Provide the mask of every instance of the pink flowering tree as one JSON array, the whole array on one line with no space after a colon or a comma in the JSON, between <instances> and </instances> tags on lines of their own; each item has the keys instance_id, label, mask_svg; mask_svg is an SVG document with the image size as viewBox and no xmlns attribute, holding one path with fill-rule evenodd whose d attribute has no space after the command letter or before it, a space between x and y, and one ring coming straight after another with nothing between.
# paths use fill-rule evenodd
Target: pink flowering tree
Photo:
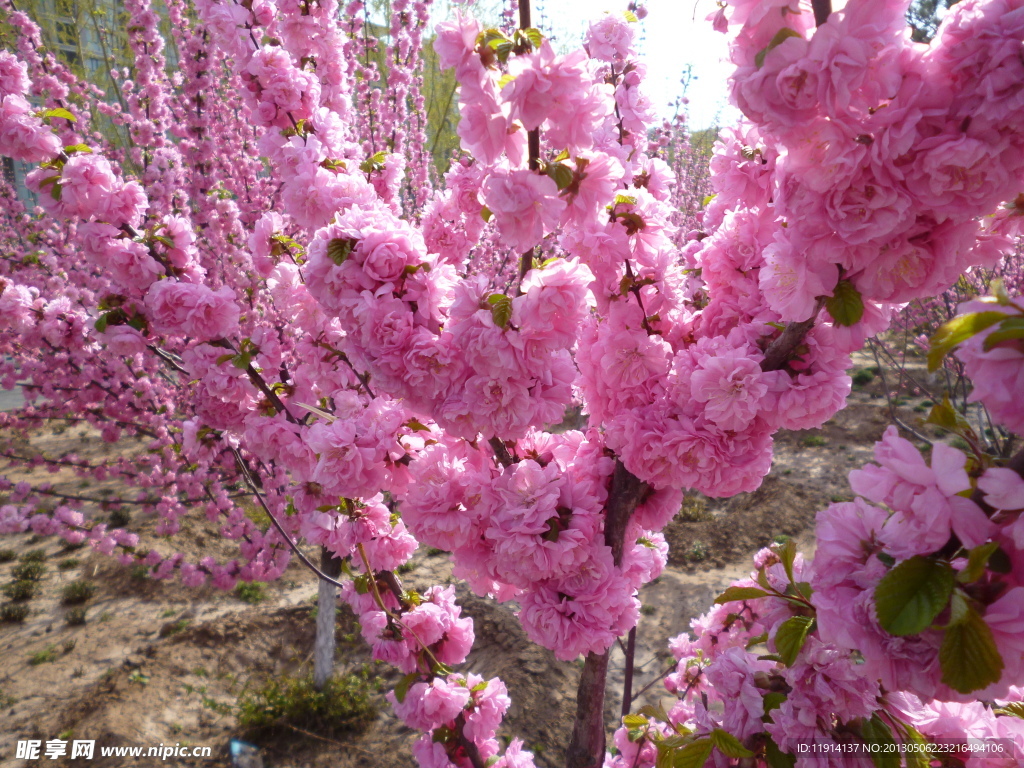
<instances>
[{"instance_id":1,"label":"pink flowering tree","mask_svg":"<svg viewBox=\"0 0 1024 768\"><path fill-rule=\"evenodd\" d=\"M640 8L592 22L582 48L558 55L521 3L516 24L488 29L464 12L436 27L437 60L457 76L462 155L436 187L431 186L417 70L427 14L425 2L396 3L390 37L370 43L359 0L204 0L170 3L183 74L167 75L152 8L138 0L131 5L140 62L126 114L140 176L130 180L75 106L96 96L44 54L28 17L9 14L23 33L17 54L0 53L0 153L39 166L27 177L42 211L11 210L6 235L23 258L5 262L0 305L7 382L23 381L32 402L10 424L78 414L116 440L120 430L147 439L147 463L121 461L116 472L137 484L168 535L198 506L240 547L229 564L140 548L135 535L88 521L69 498L46 504L48 488L15 487L0 514L0 531L62 535L193 585L278 576L294 551L350 604L375 655L406 675L389 697L400 719L423 734L413 750L423 768L525 768L535 761L515 738L503 752L495 735L510 702L503 682L460 672L474 639L451 588L406 589L396 574L420 543L451 552L455 572L475 593L514 603L526 634L564 660L584 659L567 765L576 768L688 765L810 765L802 744L924 745L928 739L996 735L1024 747L1020 721L1024 543L1018 535L1023 463L934 445L929 461L893 430L878 444L876 462L850 476L859 500L820 513L821 569L788 547L759 553L752 579L733 586L673 649L680 666L668 682L679 705L627 715L609 753L603 716L610 645L636 632L639 588L662 572L668 551L662 532L690 488L718 498L756 489L770 468L775 431L819 427L846 403L850 354L886 327L901 304L946 290L968 268L995 264L1021 223L1014 204L1024 182L1024 10L1012 0L962 0L929 47L910 42L901 2L865 0L832 14L826 0L786 6L764 0L723 4L712 24L731 38L733 99L747 120L722 134L711 163L712 200L681 234L678 179L657 136L634 43ZM1021 305L1001 294L993 307L971 307L935 338L936 356L957 349L994 417L1019 433ZM302 555L301 541L344 563L340 582ZM262 532L234 501L250 494L274 522ZM587 415L582 429L558 429L571 408ZM628 713L633 675L628 668L622 698ZM386 68L367 49L383 45Z\"/></svg>"}]
</instances>

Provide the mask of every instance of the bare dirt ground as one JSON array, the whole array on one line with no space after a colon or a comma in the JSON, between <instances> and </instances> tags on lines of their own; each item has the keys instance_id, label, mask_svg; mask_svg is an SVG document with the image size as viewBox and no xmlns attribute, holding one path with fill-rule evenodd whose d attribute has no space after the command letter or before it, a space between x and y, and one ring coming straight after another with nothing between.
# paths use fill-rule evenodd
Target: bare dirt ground
<instances>
[{"instance_id":1,"label":"bare dirt ground","mask_svg":"<svg viewBox=\"0 0 1024 768\"><path fill-rule=\"evenodd\" d=\"M315 578L295 563L278 582L266 586L266 600L255 605L211 588L187 589L176 582L157 582L87 548L69 549L52 540L25 534L0 538L0 547L20 555L43 548L46 568L24 623L0 623L0 766L85 764L69 760L15 761L15 742L27 739L96 739L98 745L121 746L191 745L212 747L213 758L170 759L166 765L230 766L228 743L233 736L258 745L266 768L404 768L415 764L409 748L416 735L399 723L378 691L379 714L363 734L326 737L293 729L267 737L242 731L233 714L239 695L275 675L301 673L311 666ZM854 390L849 406L820 430L778 434L773 470L758 491L726 500L688 499L683 513L665 530L672 549L669 566L661 577L643 590L644 607L638 633L636 691L650 684L640 701L658 701L665 691L657 681L671 663L665 641L683 631L733 579L748 574L751 555L780 535L795 536L805 554L812 552L815 511L851 496L845 474L869 458L872 445L890 421L878 379ZM514 702L503 728L504 737L521 737L536 754L539 767L560 765L572 717L579 663L559 663L551 653L528 642L509 608L475 597L460 587L460 602L476 622L477 644L464 670L505 680ZM343 671L369 664L385 690L399 675L383 665L372 665L354 620L343 607L338 616L338 665ZM231 550L203 518L188 523L173 544L190 556L230 557ZM112 449L79 429L59 435L40 434L18 450L76 450L84 459ZM414 587L450 580L447 557L419 551L404 578ZM88 580L97 586L82 626L69 626L61 589L74 580ZM48 478L56 491L103 497L111 491L63 472ZM622 652L614 648L607 710L610 729L616 724L621 700ZM907 422L920 417L925 407L919 397L906 399L899 412ZM96 765L159 765L159 759L98 758ZM136 515L127 526L154 543L152 521ZM0 564L0 584L9 583L16 560Z\"/></svg>"}]
</instances>

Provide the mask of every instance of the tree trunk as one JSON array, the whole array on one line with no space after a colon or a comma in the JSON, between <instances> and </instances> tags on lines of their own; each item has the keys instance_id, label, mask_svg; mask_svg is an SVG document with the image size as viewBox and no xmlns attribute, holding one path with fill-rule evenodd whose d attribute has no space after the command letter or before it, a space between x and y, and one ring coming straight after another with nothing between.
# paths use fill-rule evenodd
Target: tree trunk
<instances>
[{"instance_id":1,"label":"tree trunk","mask_svg":"<svg viewBox=\"0 0 1024 768\"><path fill-rule=\"evenodd\" d=\"M314 666L313 677L314 687L321 691L333 675L335 648L335 624L337 593L336 586L321 579L318 582L318 594L315 643L314 648ZM335 579L340 575L342 561L332 555L326 547L321 547L320 569L326 575Z\"/></svg>"},{"instance_id":2,"label":"tree trunk","mask_svg":"<svg viewBox=\"0 0 1024 768\"><path fill-rule=\"evenodd\" d=\"M592 653L587 655L577 691L577 711L566 761L567 768L600 768L604 761L605 745L604 701L609 658L609 652L600 655ZM621 567L626 529L631 515L650 490L648 485L632 474L617 459L605 511L605 543L612 549L614 566Z\"/></svg>"}]
</instances>

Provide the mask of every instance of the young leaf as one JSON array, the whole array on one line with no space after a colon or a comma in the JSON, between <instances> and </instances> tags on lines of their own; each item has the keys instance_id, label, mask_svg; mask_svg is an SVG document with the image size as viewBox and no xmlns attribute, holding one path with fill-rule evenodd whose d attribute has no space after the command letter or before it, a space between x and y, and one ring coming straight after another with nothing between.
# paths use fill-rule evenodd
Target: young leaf
<instances>
[{"instance_id":1,"label":"young leaf","mask_svg":"<svg viewBox=\"0 0 1024 768\"><path fill-rule=\"evenodd\" d=\"M350 238L334 238L328 242L326 253L329 259L338 266L342 266L348 257L358 241Z\"/></svg>"},{"instance_id":2,"label":"young leaf","mask_svg":"<svg viewBox=\"0 0 1024 768\"><path fill-rule=\"evenodd\" d=\"M730 758L739 759L737 758L753 757L754 753L743 746L741 742L734 736L726 731L716 728L711 733L710 737L714 746L725 755Z\"/></svg>"},{"instance_id":3,"label":"young leaf","mask_svg":"<svg viewBox=\"0 0 1024 768\"><path fill-rule=\"evenodd\" d=\"M787 537L785 541L780 545L776 551L781 560L790 583L794 581L794 577L793 568L797 551L796 543L791 537Z\"/></svg>"},{"instance_id":4,"label":"young leaf","mask_svg":"<svg viewBox=\"0 0 1024 768\"><path fill-rule=\"evenodd\" d=\"M44 111L41 116L44 118L60 118L68 120L75 123L77 119L69 110L62 108L53 108Z\"/></svg>"},{"instance_id":5,"label":"young leaf","mask_svg":"<svg viewBox=\"0 0 1024 768\"><path fill-rule=\"evenodd\" d=\"M961 583L970 583L978 580L984 574L986 566L990 557L999 547L998 542L990 542L971 549L968 554L968 563L966 567L956 575L957 581Z\"/></svg>"},{"instance_id":6,"label":"young leaf","mask_svg":"<svg viewBox=\"0 0 1024 768\"><path fill-rule=\"evenodd\" d=\"M638 714L628 714L623 717L623 724L628 728L638 728L646 726L649 722L647 718Z\"/></svg>"},{"instance_id":7,"label":"young leaf","mask_svg":"<svg viewBox=\"0 0 1024 768\"><path fill-rule=\"evenodd\" d=\"M703 737L694 741L681 749L676 751L673 757L673 768L703 768L714 746L710 738Z\"/></svg>"},{"instance_id":8,"label":"young leaf","mask_svg":"<svg viewBox=\"0 0 1024 768\"><path fill-rule=\"evenodd\" d=\"M813 618L805 616L794 616L782 623L776 633L774 640L777 651L785 666L792 666L798 655L814 622Z\"/></svg>"},{"instance_id":9,"label":"young leaf","mask_svg":"<svg viewBox=\"0 0 1024 768\"><path fill-rule=\"evenodd\" d=\"M942 673L941 681L958 692L967 694L999 681L1005 664L996 646L991 630L980 615L969 606L967 612L958 623L953 624L946 629L939 652L939 660Z\"/></svg>"},{"instance_id":10,"label":"young leaf","mask_svg":"<svg viewBox=\"0 0 1024 768\"><path fill-rule=\"evenodd\" d=\"M638 710L637 714L658 720L665 723L669 722L669 717L667 713L661 705L645 705Z\"/></svg>"},{"instance_id":11,"label":"young leaf","mask_svg":"<svg viewBox=\"0 0 1024 768\"><path fill-rule=\"evenodd\" d=\"M868 745L872 745L871 758L876 768L899 768L901 763L900 754L895 748L895 741L889 726L875 713L869 720L864 721L861 727L862 736Z\"/></svg>"},{"instance_id":12,"label":"young leaf","mask_svg":"<svg viewBox=\"0 0 1024 768\"><path fill-rule=\"evenodd\" d=\"M969 313L955 317L941 326L931 337L928 358L928 371L935 371L940 367L943 359L950 351L964 341L1007 317L1005 313L993 311L988 311L977 313Z\"/></svg>"},{"instance_id":13,"label":"young leaf","mask_svg":"<svg viewBox=\"0 0 1024 768\"><path fill-rule=\"evenodd\" d=\"M765 760L771 768L794 768L796 761L796 757L788 753L782 752L776 743L769 737L765 746Z\"/></svg>"},{"instance_id":14,"label":"young leaf","mask_svg":"<svg viewBox=\"0 0 1024 768\"><path fill-rule=\"evenodd\" d=\"M799 33L788 27L782 27L774 36L765 48L758 52L755 56L755 65L758 69L763 66L765 58L768 53L790 37L800 37Z\"/></svg>"},{"instance_id":15,"label":"young leaf","mask_svg":"<svg viewBox=\"0 0 1024 768\"><path fill-rule=\"evenodd\" d=\"M715 604L720 605L728 602L755 599L768 596L769 593L761 589L754 587L744 587L730 586L720 595L714 600Z\"/></svg>"},{"instance_id":16,"label":"young leaf","mask_svg":"<svg viewBox=\"0 0 1024 768\"><path fill-rule=\"evenodd\" d=\"M535 49L539 49L543 42L544 38L542 33L537 28L528 28L523 31L525 35Z\"/></svg>"},{"instance_id":17,"label":"young leaf","mask_svg":"<svg viewBox=\"0 0 1024 768\"><path fill-rule=\"evenodd\" d=\"M889 571L876 586L874 594L879 624L890 634L899 636L917 634L925 630L949 602L955 582L953 570L948 563L927 558L919 555L902 562Z\"/></svg>"},{"instance_id":18,"label":"young leaf","mask_svg":"<svg viewBox=\"0 0 1024 768\"><path fill-rule=\"evenodd\" d=\"M863 316L864 307L861 295L851 282L842 279L835 287L833 296L827 298L825 304L829 313L836 323L842 326L851 326L860 321Z\"/></svg>"},{"instance_id":19,"label":"young leaf","mask_svg":"<svg viewBox=\"0 0 1024 768\"><path fill-rule=\"evenodd\" d=\"M1018 317L1009 317L1000 324L998 329L988 334L984 340L983 347L984 351L989 351L998 344L1005 341L1014 340L1018 340L1024 338L1024 318Z\"/></svg>"},{"instance_id":20,"label":"young leaf","mask_svg":"<svg viewBox=\"0 0 1024 768\"><path fill-rule=\"evenodd\" d=\"M502 294L493 294L488 297L487 301L491 305L492 317L496 325L501 328L507 327L512 315L512 302L510 298Z\"/></svg>"},{"instance_id":21,"label":"young leaf","mask_svg":"<svg viewBox=\"0 0 1024 768\"><path fill-rule=\"evenodd\" d=\"M394 691L396 699L399 703L403 703L408 692L409 687L414 683L417 682L420 676L420 672L415 672L405 675L396 685Z\"/></svg>"}]
</instances>

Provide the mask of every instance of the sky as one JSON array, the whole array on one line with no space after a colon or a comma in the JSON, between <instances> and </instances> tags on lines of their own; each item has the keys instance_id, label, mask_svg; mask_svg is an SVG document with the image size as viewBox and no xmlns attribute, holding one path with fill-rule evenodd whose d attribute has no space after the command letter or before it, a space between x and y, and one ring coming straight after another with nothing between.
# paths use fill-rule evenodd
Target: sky
<instances>
[{"instance_id":1,"label":"sky","mask_svg":"<svg viewBox=\"0 0 1024 768\"><path fill-rule=\"evenodd\" d=\"M641 22L642 38L638 49L648 68L647 92L660 117L671 117L674 113L673 105L682 88L680 82L688 66L692 67L692 77L687 91L689 124L691 131L735 122L739 113L727 104L727 80L731 67L724 62L727 52L725 36L714 31L706 17L717 9L716 0L647 0L648 16ZM533 0L535 9L534 23L539 25L541 15L549 29L541 30L556 35L559 42L567 46L578 44L589 21L598 18L604 10L619 13L625 8L626 0Z\"/></svg>"}]
</instances>

